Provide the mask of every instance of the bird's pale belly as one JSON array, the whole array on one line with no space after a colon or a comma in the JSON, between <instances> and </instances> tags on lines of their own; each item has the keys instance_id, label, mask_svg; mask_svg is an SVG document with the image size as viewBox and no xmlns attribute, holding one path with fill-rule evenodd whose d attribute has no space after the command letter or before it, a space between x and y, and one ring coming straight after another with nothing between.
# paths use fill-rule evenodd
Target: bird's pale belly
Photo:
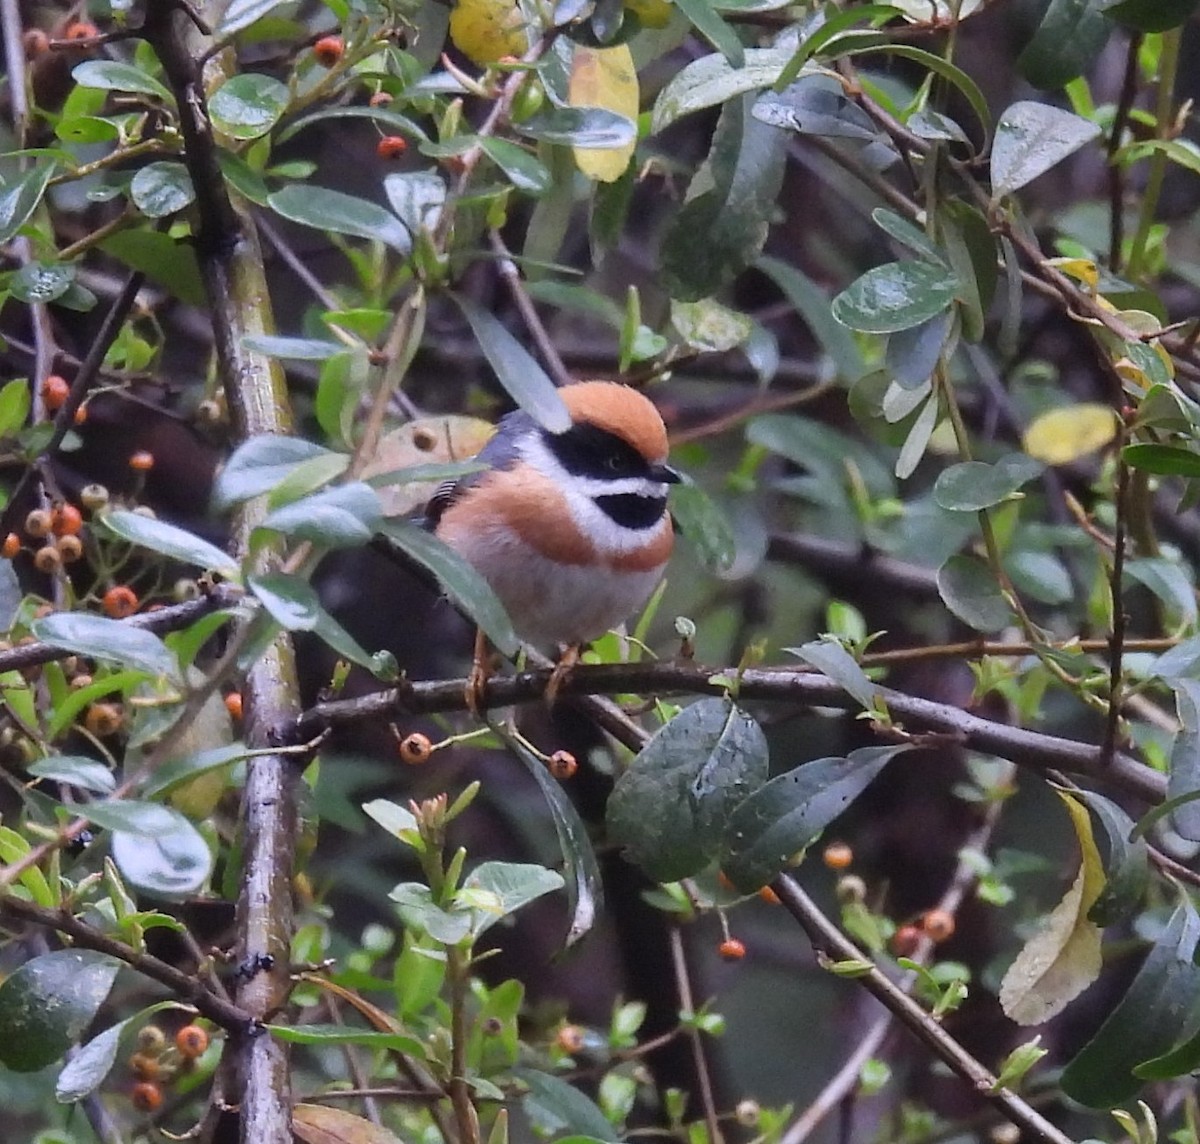
<instances>
[{"instance_id":1,"label":"bird's pale belly","mask_svg":"<svg viewBox=\"0 0 1200 1144\"><path fill-rule=\"evenodd\" d=\"M487 537L447 536L447 541L485 577L503 604L520 639L543 648L554 643L574 644L594 639L639 612L661 579L664 565L644 570L622 570L596 565L566 565L552 561L514 540L510 534L502 537L494 528Z\"/></svg>"}]
</instances>

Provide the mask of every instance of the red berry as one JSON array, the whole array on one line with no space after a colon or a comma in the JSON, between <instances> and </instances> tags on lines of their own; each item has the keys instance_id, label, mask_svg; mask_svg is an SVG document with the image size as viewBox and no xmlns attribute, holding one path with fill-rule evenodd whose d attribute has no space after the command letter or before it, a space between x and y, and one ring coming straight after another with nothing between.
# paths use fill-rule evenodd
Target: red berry
<instances>
[{"instance_id":1,"label":"red berry","mask_svg":"<svg viewBox=\"0 0 1200 1144\"><path fill-rule=\"evenodd\" d=\"M939 943L949 939L955 931L955 918L949 911L938 908L927 910L920 918L920 927L928 938L935 943Z\"/></svg>"},{"instance_id":2,"label":"red berry","mask_svg":"<svg viewBox=\"0 0 1200 1144\"><path fill-rule=\"evenodd\" d=\"M86 40L94 38L99 34L97 27L93 23L86 21L74 21L67 26L64 33L64 38L71 40Z\"/></svg>"},{"instance_id":3,"label":"red berry","mask_svg":"<svg viewBox=\"0 0 1200 1144\"><path fill-rule=\"evenodd\" d=\"M829 868L835 870L841 870L850 866L853 860L853 852L849 845L842 842L833 842L825 847L822 856L824 864Z\"/></svg>"},{"instance_id":4,"label":"red berry","mask_svg":"<svg viewBox=\"0 0 1200 1144\"><path fill-rule=\"evenodd\" d=\"M54 505L51 511L51 531L57 536L76 536L83 528L83 519L80 510L73 505L68 503Z\"/></svg>"},{"instance_id":5,"label":"red berry","mask_svg":"<svg viewBox=\"0 0 1200 1144\"><path fill-rule=\"evenodd\" d=\"M158 1085L147 1081L136 1083L131 1092L131 1100L135 1108L141 1112L152 1113L158 1110L163 1102L162 1090Z\"/></svg>"},{"instance_id":6,"label":"red berry","mask_svg":"<svg viewBox=\"0 0 1200 1144\"><path fill-rule=\"evenodd\" d=\"M5 558L10 560L15 558L19 553L21 549L21 543L20 539L16 533L8 533L3 542L0 552Z\"/></svg>"},{"instance_id":7,"label":"red berry","mask_svg":"<svg viewBox=\"0 0 1200 1144\"><path fill-rule=\"evenodd\" d=\"M889 948L896 957L910 957L918 950L921 940L921 931L915 926L906 924L899 927L889 941Z\"/></svg>"},{"instance_id":8,"label":"red berry","mask_svg":"<svg viewBox=\"0 0 1200 1144\"><path fill-rule=\"evenodd\" d=\"M243 717L243 697L241 693L236 690L225 695L224 699L224 703L227 710L232 719L236 721L241 721Z\"/></svg>"},{"instance_id":9,"label":"red berry","mask_svg":"<svg viewBox=\"0 0 1200 1144\"><path fill-rule=\"evenodd\" d=\"M104 594L102 605L105 612L110 618L122 619L131 616L138 610L139 602L137 594L127 586L119 585L111 588Z\"/></svg>"},{"instance_id":10,"label":"red berry","mask_svg":"<svg viewBox=\"0 0 1200 1144\"><path fill-rule=\"evenodd\" d=\"M408 144L404 136L394 135L388 135L380 138L377 143L376 150L377 155L380 159L389 161L397 159L407 150Z\"/></svg>"},{"instance_id":11,"label":"red berry","mask_svg":"<svg viewBox=\"0 0 1200 1144\"><path fill-rule=\"evenodd\" d=\"M155 458L153 453L145 450L139 450L131 455L128 462L130 468L138 472L146 472L152 469L155 463Z\"/></svg>"},{"instance_id":12,"label":"red berry","mask_svg":"<svg viewBox=\"0 0 1200 1144\"><path fill-rule=\"evenodd\" d=\"M560 750L553 753L549 761L549 769L553 777L561 781L569 779L575 774L578 768L577 760L573 754L565 750Z\"/></svg>"},{"instance_id":13,"label":"red berry","mask_svg":"<svg viewBox=\"0 0 1200 1144\"><path fill-rule=\"evenodd\" d=\"M776 892L769 886L764 886L758 892L759 898L771 905L780 905L780 900Z\"/></svg>"},{"instance_id":14,"label":"red berry","mask_svg":"<svg viewBox=\"0 0 1200 1144\"><path fill-rule=\"evenodd\" d=\"M726 961L738 961L744 958L746 953L745 945L740 940L731 937L722 941L718 947L719 956Z\"/></svg>"},{"instance_id":15,"label":"red berry","mask_svg":"<svg viewBox=\"0 0 1200 1144\"><path fill-rule=\"evenodd\" d=\"M66 401L70 393L70 383L60 375L50 374L43 380L41 387L41 396L46 409L51 412L58 410Z\"/></svg>"},{"instance_id":16,"label":"red berry","mask_svg":"<svg viewBox=\"0 0 1200 1144\"><path fill-rule=\"evenodd\" d=\"M314 54L321 65L328 68L332 67L340 61L344 54L344 42L340 36L332 35L326 35L317 40L314 45Z\"/></svg>"}]
</instances>

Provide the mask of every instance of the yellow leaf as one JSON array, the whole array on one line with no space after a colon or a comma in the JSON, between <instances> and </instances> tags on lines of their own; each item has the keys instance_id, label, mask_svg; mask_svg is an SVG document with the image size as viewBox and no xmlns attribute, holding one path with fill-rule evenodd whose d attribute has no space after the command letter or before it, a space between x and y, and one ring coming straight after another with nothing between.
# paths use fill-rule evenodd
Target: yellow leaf
<instances>
[{"instance_id":1,"label":"yellow leaf","mask_svg":"<svg viewBox=\"0 0 1200 1144\"><path fill-rule=\"evenodd\" d=\"M459 415L418 418L384 435L381 439L374 456L361 475L367 479L385 474L392 474L393 482L377 488L385 517L403 516L428 501L436 486L427 482L405 482L403 470L410 467L467 460L476 454L495 431L495 426L482 419Z\"/></svg>"},{"instance_id":2,"label":"yellow leaf","mask_svg":"<svg viewBox=\"0 0 1200 1144\"><path fill-rule=\"evenodd\" d=\"M1071 462L1106 445L1115 438L1117 430L1116 416L1111 407L1097 403L1082 403L1051 410L1037 417L1026 430L1024 437L1024 448L1029 455L1046 464L1059 465Z\"/></svg>"},{"instance_id":3,"label":"yellow leaf","mask_svg":"<svg viewBox=\"0 0 1200 1144\"><path fill-rule=\"evenodd\" d=\"M1096 290L1099 279L1099 272L1095 262L1087 259L1068 257L1059 257L1045 260L1045 265L1057 268L1061 272L1082 282L1092 291Z\"/></svg>"},{"instance_id":4,"label":"yellow leaf","mask_svg":"<svg viewBox=\"0 0 1200 1144\"><path fill-rule=\"evenodd\" d=\"M476 64L483 67L506 57L521 57L530 48L527 23L518 3L513 0L458 0L449 18L449 34L454 45Z\"/></svg>"},{"instance_id":5,"label":"yellow leaf","mask_svg":"<svg viewBox=\"0 0 1200 1144\"><path fill-rule=\"evenodd\" d=\"M575 47L569 84L568 101L572 107L597 107L606 109L637 122L640 101L638 77L629 46L622 44L614 47L598 49L579 45ZM626 145L614 148L573 148L575 162L581 172L593 180L613 183L623 175L635 151L635 140Z\"/></svg>"},{"instance_id":6,"label":"yellow leaf","mask_svg":"<svg viewBox=\"0 0 1200 1144\"><path fill-rule=\"evenodd\" d=\"M1006 973L1000 987L999 998L1003 1010L1016 1024L1037 1025L1053 1017L1095 980L1101 969L1101 930L1086 917L1106 882L1087 809L1069 795L1062 794L1080 844L1081 866L1071 888L1018 955Z\"/></svg>"},{"instance_id":7,"label":"yellow leaf","mask_svg":"<svg viewBox=\"0 0 1200 1144\"><path fill-rule=\"evenodd\" d=\"M636 15L643 28L660 29L665 27L669 24L673 11L673 6L670 0L625 0L624 6L625 10Z\"/></svg>"}]
</instances>

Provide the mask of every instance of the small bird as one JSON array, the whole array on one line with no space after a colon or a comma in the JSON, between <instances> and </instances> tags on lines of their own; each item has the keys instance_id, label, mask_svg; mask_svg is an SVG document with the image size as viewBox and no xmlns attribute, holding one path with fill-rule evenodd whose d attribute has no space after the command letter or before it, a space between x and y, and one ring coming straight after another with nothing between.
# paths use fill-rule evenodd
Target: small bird
<instances>
[{"instance_id":1,"label":"small bird","mask_svg":"<svg viewBox=\"0 0 1200 1144\"><path fill-rule=\"evenodd\" d=\"M572 422L564 432L551 433L521 410L506 415L476 458L490 467L438 491L427 508L427 521L437 536L482 574L504 606L520 639L535 646L562 644L574 649L621 623L643 606L660 580L673 547L673 525L667 509L668 487L681 478L667 463L668 441L662 418L650 400L634 389L614 382L590 381L565 386L560 392Z\"/></svg>"}]
</instances>

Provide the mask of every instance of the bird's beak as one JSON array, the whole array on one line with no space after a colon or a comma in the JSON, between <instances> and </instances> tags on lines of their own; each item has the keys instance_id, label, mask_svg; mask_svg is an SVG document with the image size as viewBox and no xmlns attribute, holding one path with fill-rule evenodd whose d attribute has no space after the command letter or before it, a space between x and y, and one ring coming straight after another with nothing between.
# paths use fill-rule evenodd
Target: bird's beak
<instances>
[{"instance_id":1,"label":"bird's beak","mask_svg":"<svg viewBox=\"0 0 1200 1144\"><path fill-rule=\"evenodd\" d=\"M682 478L679 472L666 465L656 465L651 468L650 473L651 478L655 481L666 484L676 484L681 482Z\"/></svg>"}]
</instances>

